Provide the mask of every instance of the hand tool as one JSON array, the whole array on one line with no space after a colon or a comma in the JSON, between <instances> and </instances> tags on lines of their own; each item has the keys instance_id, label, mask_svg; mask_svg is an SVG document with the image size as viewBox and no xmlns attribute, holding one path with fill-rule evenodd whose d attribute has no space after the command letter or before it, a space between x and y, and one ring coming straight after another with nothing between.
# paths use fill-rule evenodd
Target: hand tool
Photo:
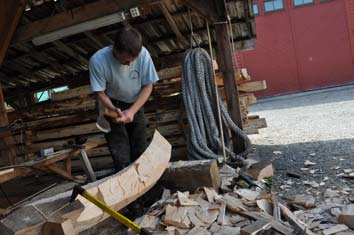
<instances>
[{"instance_id":1,"label":"hand tool","mask_svg":"<svg viewBox=\"0 0 354 235\"><path fill-rule=\"evenodd\" d=\"M114 119L118 117L119 116L117 112L108 109L101 103L103 102L98 101L98 113L99 111L98 117L96 121L96 125L99 130L105 133L109 133L111 131L111 127L109 122L107 121L106 117L109 117Z\"/></svg>"},{"instance_id":2,"label":"hand tool","mask_svg":"<svg viewBox=\"0 0 354 235\"><path fill-rule=\"evenodd\" d=\"M241 186L244 187L249 188L249 189L253 187L257 187L261 189L264 189L258 185L249 177L243 174L238 174L240 175L233 180L238 182L236 184ZM244 181L247 185L247 186L243 184L241 184L237 181Z\"/></svg>"},{"instance_id":3,"label":"hand tool","mask_svg":"<svg viewBox=\"0 0 354 235\"><path fill-rule=\"evenodd\" d=\"M71 196L71 202L72 202L76 199L77 195L80 195L97 206L117 220L137 233L143 235L150 235L153 233L151 233L137 224L127 218L118 212L114 210L108 206L103 202L96 198L85 190L85 189L78 185L76 185L73 190L73 192Z\"/></svg>"}]
</instances>

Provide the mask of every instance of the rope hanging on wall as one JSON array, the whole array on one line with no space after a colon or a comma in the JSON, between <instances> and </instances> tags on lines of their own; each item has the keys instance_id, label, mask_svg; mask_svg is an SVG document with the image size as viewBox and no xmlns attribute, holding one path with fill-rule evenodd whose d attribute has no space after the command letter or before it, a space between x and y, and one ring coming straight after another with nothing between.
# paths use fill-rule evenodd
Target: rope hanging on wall
<instances>
[{"instance_id":1,"label":"rope hanging on wall","mask_svg":"<svg viewBox=\"0 0 354 235\"><path fill-rule=\"evenodd\" d=\"M201 48L195 49L189 49L186 53L183 66L182 78L182 87L183 99L187 114L189 125L188 138L187 145L190 158L195 159L214 159L223 157L222 148L223 150L223 144L221 140L221 133L218 127L218 108L221 111L225 150L228 160L240 160L248 155L251 149L251 143L247 135L234 123L223 105L220 95L217 91L215 86L215 78L212 65L212 61L207 51ZM237 155L231 151L231 145L229 129L244 140L245 146L245 151Z\"/></svg>"}]
</instances>

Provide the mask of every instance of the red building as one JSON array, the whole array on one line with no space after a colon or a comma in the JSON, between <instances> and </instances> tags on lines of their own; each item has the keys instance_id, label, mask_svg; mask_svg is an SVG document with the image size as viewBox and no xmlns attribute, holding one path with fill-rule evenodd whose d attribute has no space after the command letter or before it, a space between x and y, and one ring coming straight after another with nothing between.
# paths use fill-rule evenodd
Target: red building
<instances>
[{"instance_id":1,"label":"red building","mask_svg":"<svg viewBox=\"0 0 354 235\"><path fill-rule=\"evenodd\" d=\"M246 67L253 80L267 80L268 89L257 94L261 97L298 92L334 86L354 83L354 69L353 65L354 51L354 0L254 0L254 10L257 15L256 20L257 40L255 50L242 52L235 54L241 67Z\"/></svg>"}]
</instances>

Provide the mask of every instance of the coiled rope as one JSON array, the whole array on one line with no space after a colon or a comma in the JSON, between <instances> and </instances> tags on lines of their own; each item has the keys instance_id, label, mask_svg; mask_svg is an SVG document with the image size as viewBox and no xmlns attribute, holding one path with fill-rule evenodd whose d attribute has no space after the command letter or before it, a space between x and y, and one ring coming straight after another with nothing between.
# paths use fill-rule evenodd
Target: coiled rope
<instances>
[{"instance_id":1,"label":"coiled rope","mask_svg":"<svg viewBox=\"0 0 354 235\"><path fill-rule=\"evenodd\" d=\"M201 48L189 49L186 53L183 66L182 78L182 90L184 103L187 114L189 126L187 146L190 158L195 159L215 159L223 157L221 135L218 126L218 109L220 109L223 126L224 139L225 143L225 150L228 160L241 160L246 157L251 150L251 143L248 137L233 121L229 115L222 102L219 92L216 92L215 78L212 65L212 61L207 51ZM238 155L231 151L229 129L244 140L246 150Z\"/></svg>"}]
</instances>

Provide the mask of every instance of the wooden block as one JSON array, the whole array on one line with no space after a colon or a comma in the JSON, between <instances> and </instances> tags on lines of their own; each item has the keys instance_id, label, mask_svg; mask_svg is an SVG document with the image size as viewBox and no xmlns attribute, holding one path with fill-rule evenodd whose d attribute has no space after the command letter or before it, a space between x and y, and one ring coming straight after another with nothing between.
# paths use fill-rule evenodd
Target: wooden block
<instances>
[{"instance_id":1,"label":"wooden block","mask_svg":"<svg viewBox=\"0 0 354 235\"><path fill-rule=\"evenodd\" d=\"M261 180L266 177L270 177L274 175L272 163L264 161L262 161L252 165L249 169L242 173L248 176L252 179L257 181Z\"/></svg>"},{"instance_id":2,"label":"wooden block","mask_svg":"<svg viewBox=\"0 0 354 235\"><path fill-rule=\"evenodd\" d=\"M218 190L220 183L220 178L219 174L216 160L200 160L196 161L184 161L174 162L170 163L168 168L159 182L167 188L182 191L189 191L193 192L195 190L199 187L212 187L216 190Z\"/></svg>"},{"instance_id":3,"label":"wooden block","mask_svg":"<svg viewBox=\"0 0 354 235\"><path fill-rule=\"evenodd\" d=\"M43 235L76 235L75 229L74 229L73 225L70 220L61 220L57 221L49 221L44 224L42 232Z\"/></svg>"},{"instance_id":4,"label":"wooden block","mask_svg":"<svg viewBox=\"0 0 354 235\"><path fill-rule=\"evenodd\" d=\"M342 209L342 213L337 218L339 223L344 224L349 227L353 229L354 229L354 204L351 204L346 206Z\"/></svg>"}]
</instances>

